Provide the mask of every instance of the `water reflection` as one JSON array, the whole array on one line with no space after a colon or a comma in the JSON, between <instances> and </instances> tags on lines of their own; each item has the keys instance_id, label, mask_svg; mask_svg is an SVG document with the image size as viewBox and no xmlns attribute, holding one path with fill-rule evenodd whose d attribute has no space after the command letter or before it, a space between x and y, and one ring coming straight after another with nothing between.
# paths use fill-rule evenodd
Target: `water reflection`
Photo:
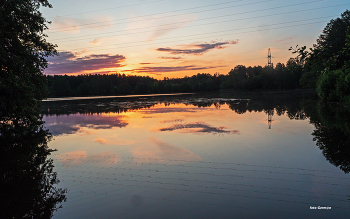
<instances>
[{"instance_id":1,"label":"water reflection","mask_svg":"<svg viewBox=\"0 0 350 219\"><path fill-rule=\"evenodd\" d=\"M237 130L223 130L227 128L228 127L222 126L218 127L214 127L204 123L205 122L193 122L195 123L179 124L174 124L170 126L161 128L160 127L159 131L169 131L182 130L183 133L211 133L216 134L220 133L231 134L239 134L239 131Z\"/></svg>"},{"instance_id":2,"label":"water reflection","mask_svg":"<svg viewBox=\"0 0 350 219\"><path fill-rule=\"evenodd\" d=\"M311 94L302 93L253 93L175 96L171 97L152 97L119 101L118 99L45 102L42 112L48 125L54 132L55 139L50 146L60 148L60 152L52 156L58 161L56 166L64 175L64 184L71 189L70 202L57 218L72 218L73 212L79 211L79 217L98 217L102 211L106 218L184 218L270 218L271 214L279 218L308 218L312 217L339 218L350 215L349 203L347 199L349 177L342 172L349 173L348 128L348 111L343 107L341 111L336 107L327 108L318 104ZM310 206L332 206L332 211L310 211ZM92 208L96 211L83 211Z\"/></svg>"},{"instance_id":3,"label":"water reflection","mask_svg":"<svg viewBox=\"0 0 350 219\"><path fill-rule=\"evenodd\" d=\"M71 152L63 153L55 156L61 162L64 167L76 166L80 165L84 163L88 163L92 162L97 166L103 166L114 165L118 163L119 161L119 156L114 152L105 152L93 155L87 155L87 151L73 151Z\"/></svg>"},{"instance_id":4,"label":"water reflection","mask_svg":"<svg viewBox=\"0 0 350 219\"><path fill-rule=\"evenodd\" d=\"M60 207L60 203L66 200L66 190L54 186L59 183L56 172L54 171L53 160L48 157L53 150L48 148L47 143L50 139L50 135L40 124L40 119L33 121L34 114L31 118L18 118L8 121L0 120L0 140L1 144L0 151L0 168L1 172L0 189L0 218L50 218L56 210Z\"/></svg>"},{"instance_id":5,"label":"water reflection","mask_svg":"<svg viewBox=\"0 0 350 219\"><path fill-rule=\"evenodd\" d=\"M346 173L350 173L350 110L346 107L340 106L333 104L327 104L322 102L318 102L316 108L308 107L307 112L310 116L310 121L316 127L312 134L314 136L313 140L316 141L316 144L330 163L339 168Z\"/></svg>"},{"instance_id":6,"label":"water reflection","mask_svg":"<svg viewBox=\"0 0 350 219\"><path fill-rule=\"evenodd\" d=\"M110 129L114 127L122 128L129 124L120 116L111 116L107 114L103 115L100 114L96 115L85 115L77 114L66 116L58 114L58 116L45 117L45 127L47 127L54 136L65 134L71 134L79 132L81 133L85 132L87 134L92 134L87 132L85 128L94 129L92 130L103 129Z\"/></svg>"},{"instance_id":7,"label":"water reflection","mask_svg":"<svg viewBox=\"0 0 350 219\"><path fill-rule=\"evenodd\" d=\"M139 162L151 161L159 163L170 164L168 165L190 162L201 161L202 159L201 157L186 149L178 147L171 145L153 137L149 139L150 144L143 145L134 147L131 151L132 154L136 163Z\"/></svg>"},{"instance_id":8,"label":"water reflection","mask_svg":"<svg viewBox=\"0 0 350 219\"><path fill-rule=\"evenodd\" d=\"M223 105L228 105L231 110L238 114L243 114L249 112L264 112L267 116L266 123L269 129L271 129L275 112L277 116L286 115L293 120L301 120L310 119L311 123L316 127L312 134L317 146L322 150L324 155L330 163L338 167L346 173L350 172L350 150L348 147L350 139L350 128L346 125L350 123L349 109L339 106L328 106L317 102L314 94L306 92L282 93L271 93L263 92L261 93L255 93L221 94L221 97L213 96L207 94L203 96L193 95L162 97L132 98L123 98L123 102L116 99L94 99L70 101L56 101L43 102L42 113L45 116L46 126L55 137L64 134L72 134L91 135L95 134L97 129L111 129L116 127L121 128L126 127L129 123L128 118L122 115L123 113L136 111L142 114L153 115L140 117L146 119L154 118L156 114L183 113L195 113L206 108L213 106L218 110ZM158 127L155 131L165 132L178 131L181 133L201 133L224 134L240 134L239 130L229 128L225 126L213 126L203 121L197 121L189 122L182 118L176 118L172 119L166 119L157 123L170 125ZM114 135L107 138L98 137L92 140L102 145L131 145L135 143L135 140L129 139L124 139ZM190 107L178 107L181 103ZM166 107L154 107L160 104ZM234 96L239 98L232 98Z\"/></svg>"},{"instance_id":9,"label":"water reflection","mask_svg":"<svg viewBox=\"0 0 350 219\"><path fill-rule=\"evenodd\" d=\"M243 114L249 112L264 112L267 116L267 125L270 130L272 126L273 116L276 111L277 116L285 115L294 120L302 120L309 119L315 127L313 134L315 143L323 152L328 161L341 169L347 174L350 170L350 149L348 149L350 134L350 129L347 125L350 119L348 109L340 106L327 106L324 104L316 104L315 97L306 92L281 94L263 92L265 93L245 93L235 94L239 99L221 95L223 97L198 96L188 95L181 97L153 97L134 99L119 101L114 99L106 101L97 99L89 100L77 100L71 105L72 101L44 102L42 114L46 115L46 126L54 136L63 134L82 133L89 135L95 133L91 130L102 129L110 129L114 127L124 128L129 124L126 118L118 114L136 110L144 114L154 115L152 116L144 116L141 118L151 118L158 113L178 113L190 112L194 113L202 109L210 107L214 105L216 109L220 109L220 106L227 104L231 110L239 114ZM224 126L215 127L202 121L185 122L183 118L167 119L158 123L176 123L166 126L162 126L156 130L163 132L168 131L181 131L181 133L187 133L240 134L240 130L227 130L228 128ZM135 141L128 139L122 139L116 137L112 139L97 138L93 140L103 145L129 145L134 143ZM184 108L175 106L180 103L184 103L190 106L194 106L197 108L190 107ZM153 108L158 104L163 104L167 107L159 107ZM54 117L48 115L61 115L60 117ZM111 113L118 113L112 116L108 115ZM89 131L83 128L89 128ZM70 115L69 117L62 115Z\"/></svg>"}]
</instances>

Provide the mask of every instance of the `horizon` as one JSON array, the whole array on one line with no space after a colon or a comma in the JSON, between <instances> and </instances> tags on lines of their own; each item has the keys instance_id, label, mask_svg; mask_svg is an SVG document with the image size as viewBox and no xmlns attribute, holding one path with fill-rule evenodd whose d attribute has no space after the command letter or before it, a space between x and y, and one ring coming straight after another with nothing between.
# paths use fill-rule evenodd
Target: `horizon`
<instances>
[{"instance_id":1,"label":"horizon","mask_svg":"<svg viewBox=\"0 0 350 219\"><path fill-rule=\"evenodd\" d=\"M221 0L214 3L207 1L167 1L163 0L145 1L137 0L122 3L106 0L86 2L82 5L78 0L51 0L52 8L40 8L43 15L48 21L52 21L45 33L48 34L47 41L57 45L58 56L48 58L49 66L44 72L46 75L121 74L141 76L147 76L157 79L190 77L199 73L208 73L212 75L216 73L225 75L237 65L254 66L265 66L267 62L268 48L272 49L272 63L286 63L289 58L296 57L288 49L297 45L309 48L314 44L324 28L330 20L339 17L350 5L347 1L311 0L305 2L300 0L295 2L267 0L253 1L238 0L234 1L225 1Z\"/></svg>"}]
</instances>

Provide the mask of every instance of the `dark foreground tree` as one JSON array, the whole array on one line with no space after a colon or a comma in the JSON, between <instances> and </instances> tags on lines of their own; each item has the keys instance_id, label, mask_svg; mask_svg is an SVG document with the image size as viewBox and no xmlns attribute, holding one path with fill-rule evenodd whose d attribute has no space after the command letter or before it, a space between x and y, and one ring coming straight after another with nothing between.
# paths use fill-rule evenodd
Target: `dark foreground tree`
<instances>
[{"instance_id":1,"label":"dark foreground tree","mask_svg":"<svg viewBox=\"0 0 350 219\"><path fill-rule=\"evenodd\" d=\"M44 98L47 92L45 78L42 72L47 66L47 62L45 58L56 53L55 46L45 40L46 35L42 32L47 28L47 22L38 9L42 6L47 7L51 7L47 0L1 0L0 3L0 117L0 121L4 122L9 121L19 116L25 119L33 120L34 111L38 112L38 102Z\"/></svg>"},{"instance_id":2,"label":"dark foreground tree","mask_svg":"<svg viewBox=\"0 0 350 219\"><path fill-rule=\"evenodd\" d=\"M290 50L294 50L293 53L297 53L298 55L297 59L303 64L303 74L301 79L301 83L303 87L310 88L316 88L319 79L322 74L327 74L332 71L340 69L344 69L348 64L350 58L349 49L349 45L348 40L350 32L350 10L344 11L339 18L333 19L328 23L320 35L313 47L308 51L305 46L298 48L290 48Z\"/></svg>"},{"instance_id":3,"label":"dark foreground tree","mask_svg":"<svg viewBox=\"0 0 350 219\"><path fill-rule=\"evenodd\" d=\"M43 123L40 116L40 101L46 96L46 79L42 72L47 65L46 57L56 53L54 45L46 42L44 32L47 23L39 11L40 6L51 7L47 0L0 0L0 177L0 218L51 218L55 210L59 208L58 204L65 200L66 190L54 187L59 182L57 175L53 170L53 160L48 157L52 151L47 144L50 139L50 134L43 127Z\"/></svg>"}]
</instances>

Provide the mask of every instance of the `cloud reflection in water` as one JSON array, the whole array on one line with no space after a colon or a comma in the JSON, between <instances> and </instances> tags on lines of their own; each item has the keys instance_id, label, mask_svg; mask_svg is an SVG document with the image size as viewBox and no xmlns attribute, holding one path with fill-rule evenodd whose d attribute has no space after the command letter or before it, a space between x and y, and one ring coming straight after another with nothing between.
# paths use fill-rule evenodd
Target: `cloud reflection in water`
<instances>
[{"instance_id":1,"label":"cloud reflection in water","mask_svg":"<svg viewBox=\"0 0 350 219\"><path fill-rule=\"evenodd\" d=\"M145 160L152 160L152 162L164 163L169 164L178 164L182 163L198 161L202 161L201 157L186 149L177 147L169 144L151 136L150 141L153 145L145 145L134 147L131 152L133 155L135 162L142 162Z\"/></svg>"},{"instance_id":2,"label":"cloud reflection in water","mask_svg":"<svg viewBox=\"0 0 350 219\"><path fill-rule=\"evenodd\" d=\"M73 151L71 152L64 153L62 154L56 155L57 159L61 162L63 166L67 167L72 166L76 166L80 165L84 163L93 162L97 165L100 166L106 166L116 164L119 162L119 155L114 152L103 152L98 154L92 155L87 155L87 151Z\"/></svg>"},{"instance_id":3,"label":"cloud reflection in water","mask_svg":"<svg viewBox=\"0 0 350 219\"><path fill-rule=\"evenodd\" d=\"M91 129L110 129L116 127L122 128L128 125L127 121L123 120L122 116L116 116L110 117L112 116L98 115L91 115L75 114L77 115L61 116L44 116L43 120L45 121L45 126L51 131L52 135L56 136L66 134L74 134L75 132L90 134L81 129L84 127Z\"/></svg>"},{"instance_id":4,"label":"cloud reflection in water","mask_svg":"<svg viewBox=\"0 0 350 219\"><path fill-rule=\"evenodd\" d=\"M192 122L194 123L180 124L175 124L167 127L161 128L160 127L159 131L167 131L182 130L186 130L183 132L190 133L211 133L215 134L219 133L232 134L239 134L241 133L237 130L223 130L227 128L228 127L222 126L218 127L214 127L204 123L205 122Z\"/></svg>"},{"instance_id":5,"label":"cloud reflection in water","mask_svg":"<svg viewBox=\"0 0 350 219\"><path fill-rule=\"evenodd\" d=\"M126 139L122 139L118 137L114 137L114 139L110 139L109 140L102 138L97 138L93 140L93 141L97 142L102 145L130 145L136 142L133 140ZM113 136L111 137L113 138Z\"/></svg>"}]
</instances>

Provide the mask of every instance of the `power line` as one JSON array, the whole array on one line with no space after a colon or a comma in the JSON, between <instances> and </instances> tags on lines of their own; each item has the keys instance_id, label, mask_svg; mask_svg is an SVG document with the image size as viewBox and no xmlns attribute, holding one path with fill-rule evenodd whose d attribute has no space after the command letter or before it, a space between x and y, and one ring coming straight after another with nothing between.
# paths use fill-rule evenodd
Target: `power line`
<instances>
[{"instance_id":1,"label":"power line","mask_svg":"<svg viewBox=\"0 0 350 219\"><path fill-rule=\"evenodd\" d=\"M101 9L90 11L78 13L70 14L62 15L65 16L69 16L83 14L96 12L101 11L111 10L120 8L124 8L129 7L142 5L147 4L159 2L164 1L166 0L155 0L157 1L146 2L142 3L134 4L123 6L114 7L110 8ZM53 17L48 17L51 18L55 18Z\"/></svg>"},{"instance_id":2,"label":"power line","mask_svg":"<svg viewBox=\"0 0 350 219\"><path fill-rule=\"evenodd\" d=\"M285 6L281 6L272 8L256 10L238 13L234 16L245 14L254 13L269 10L284 8L305 4L321 1L324 1L322 0L316 0L318 1L307 2L289 5ZM285 14L294 13L312 10L317 10L322 9L328 7L319 7L321 8L309 9L301 10L290 12L281 13L272 15L268 15L253 17L254 18L269 17L267 16L281 15ZM73 39L83 39L87 36L94 36L93 38L103 35L111 33L116 33L116 31L110 31L112 32L108 32L101 34L94 34L86 35L82 37L73 37ZM223 17L232 16L231 14L229 15L225 15L208 18L200 19L198 20L204 20L218 18ZM149 27L145 27L148 28L157 27L161 26L177 24L180 22L174 22L176 23L172 23L163 25L158 25ZM72 37L67 37L65 38L61 38L57 41L65 40L63 39L69 39L69 41L72 41ZM347 5L349 4L340 4L342 5L330 6L327 8ZM135 29L131 29L131 30L144 29L146 28L133 28ZM240 18L242 19L238 19L239 20L252 19L250 18ZM188 27L199 26L197 25L193 25L192 26L188 26ZM115 36L122 36L120 35L112 35ZM217 23L223 23L221 22L214 22ZM205 24L198 24L201 25L207 25ZM174 16L179 16L177 15L171 15ZM121 34L124 35L129 35L127 34ZM236 22L238 20L236 19L235 19ZM120 32L124 32L122 31L117 31ZM145 33L143 32L138 32L141 33ZM54 40L56 39L52 39L50 40ZM224 21L227 22L229 21Z\"/></svg>"},{"instance_id":3,"label":"power line","mask_svg":"<svg viewBox=\"0 0 350 219\"><path fill-rule=\"evenodd\" d=\"M215 22L203 24L198 24L194 25L186 26L186 28L191 27L213 24L223 23L233 21L247 20L251 19L267 17L279 15L283 15L287 14L304 12L307 11L316 10L333 7L343 6L349 4L340 4L342 5L329 6L310 9L286 12L282 13L278 13L260 16L245 18ZM84 38L87 36L97 36L101 34L90 34L92 35L87 35L80 37L73 37L73 41L72 37L60 38L62 39L57 41L60 42L65 42L69 41L69 42L84 39L82 40L95 39L97 38L95 37ZM102 35L102 37L109 37L122 36L135 34L151 32L154 30L149 30L147 31L137 32L125 34L111 35L107 35L109 36ZM130 29L133 30L146 29L164 26L170 25L179 24L179 22L174 22L176 23L170 23L162 25L158 25L147 27ZM210 20L217 18L232 16L233 15L221 15L223 16L219 16L201 19L195 20L198 21L211 19ZM170 30L173 28L169 28L167 29L160 29L163 30ZM106 34L111 33L116 33L114 32L109 32ZM119 32L124 32L122 31L116 31ZM69 39L70 40L65 40L65 39ZM63 41L60 40L64 39L63 40Z\"/></svg>"},{"instance_id":4,"label":"power line","mask_svg":"<svg viewBox=\"0 0 350 219\"><path fill-rule=\"evenodd\" d=\"M120 48L126 48L131 47L142 46L146 45L144 43L149 43L148 39L143 41L139 41L127 43L121 43L112 45L112 46L125 45L132 45L133 46L128 46L118 47L118 49ZM180 42L188 39L179 40L179 38L186 37L198 36L198 34L192 34L194 35L190 35L175 37L165 38L162 40L173 39L177 39L173 41L168 41L162 42L152 43L153 45L156 44L167 43L176 42ZM205 35L215 33L226 33L230 32L239 31L240 30L227 30L225 31L219 31L203 33L200 34L200 37L194 38L190 38L191 40L202 39L203 39L203 35ZM107 49L105 46L97 48L95 47L88 47L73 49L72 51L80 50L90 48L95 48L97 49L92 50L88 50L91 51L101 50L110 49L117 49L117 48L109 46ZM296 24L297 25L292 25L280 27L270 28L270 25L265 26L266 28L267 29L262 29L262 31L266 30L277 29L287 28L292 27L306 25L307 24ZM290 22L286 22L274 24L272 25L282 25L290 23L294 23L298 22L314 20L318 20L321 18L312 18L314 19L309 19ZM234 33L237 34L256 32L256 30L252 30L254 31L245 31ZM246 29L250 29L261 28L261 26L253 26L255 27L251 27L240 29L241 30ZM323 23L326 21L317 21L319 22L307 23L308 24L307 25L312 24ZM213 37L222 37L222 35L218 35L216 36L210 36ZM333 17L335 16L329 16L325 17L321 17L324 18L328 18ZM135 43L142 43L143 44L137 44ZM135 46L131 44L136 44Z\"/></svg>"},{"instance_id":5,"label":"power line","mask_svg":"<svg viewBox=\"0 0 350 219\"><path fill-rule=\"evenodd\" d=\"M238 1L234 1L216 4L208 5L207 6L195 7L186 9L170 11L169 12L157 13L148 15L138 16L134 18L142 18L146 17L155 16L163 14L173 13L183 11L191 10L191 9L208 7L225 4L243 1L241 0L236 0ZM191 13L198 13L202 12L218 10L230 8L234 7L238 7L247 5L251 5L249 4L245 4L241 5L238 5L230 6L222 8L212 9L200 11L195 11ZM161 19L171 17L176 17L185 14L178 14L176 15L166 15L168 16L157 17L157 19ZM134 21L128 21L132 23L134 22L145 21L154 19L155 18L152 18L148 19L141 19ZM50 29L48 30L67 29L75 26L69 26L68 27L56 28ZM79 26L84 26L93 24L102 23L106 23L104 22L95 22L93 23L89 23L81 25ZM122 21L126 21L130 18L125 18L121 19L116 19L111 21L117 21L115 20ZM254 3L256 4L263 3L271 1L275 1L273 0L266 0L264 1ZM118 24L124 24L124 22L118 22L120 23L115 23ZM322 1L324 0L319 0Z\"/></svg>"}]
</instances>

